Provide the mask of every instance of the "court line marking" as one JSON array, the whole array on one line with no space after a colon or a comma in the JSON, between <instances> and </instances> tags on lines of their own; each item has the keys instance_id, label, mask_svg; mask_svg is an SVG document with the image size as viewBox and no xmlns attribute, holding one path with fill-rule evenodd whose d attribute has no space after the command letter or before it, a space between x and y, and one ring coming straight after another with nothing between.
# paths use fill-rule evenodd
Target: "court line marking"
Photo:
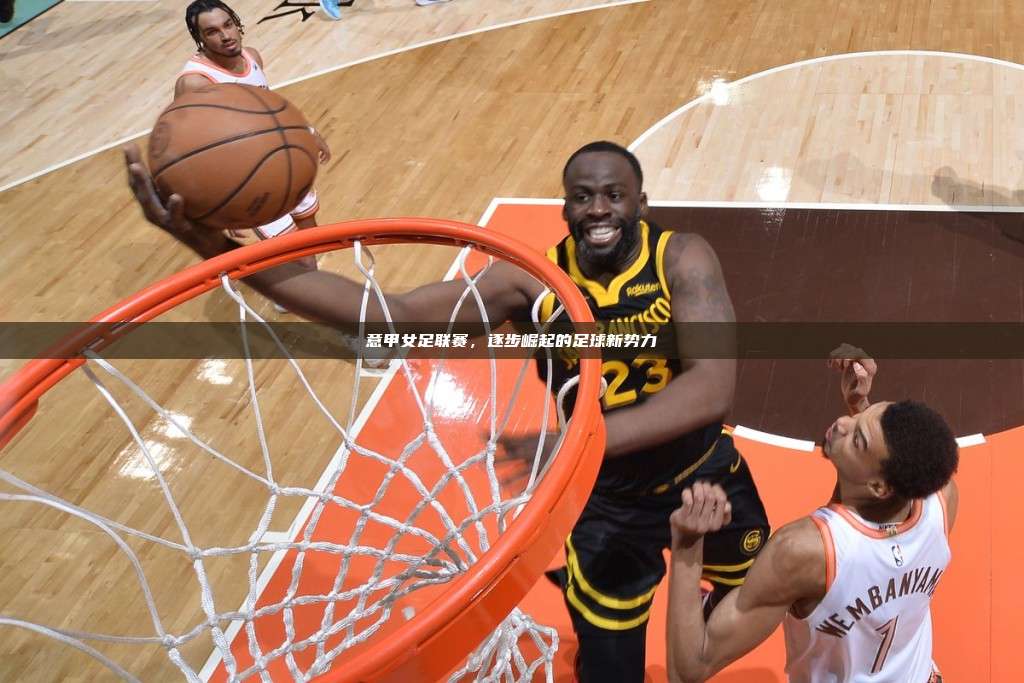
<instances>
[{"instance_id":1,"label":"court line marking","mask_svg":"<svg viewBox=\"0 0 1024 683\"><path fill-rule=\"evenodd\" d=\"M956 438L957 443L960 448L963 448L985 444L986 442L984 435L980 433L973 434Z\"/></svg>"},{"instance_id":2,"label":"court line marking","mask_svg":"<svg viewBox=\"0 0 1024 683\"><path fill-rule=\"evenodd\" d=\"M783 436L757 430L740 425L736 425L733 430L733 436L763 443L778 447L806 452L813 452L816 447L816 442Z\"/></svg>"},{"instance_id":3,"label":"court line marking","mask_svg":"<svg viewBox=\"0 0 1024 683\"><path fill-rule=\"evenodd\" d=\"M352 441L356 440L400 369L402 363L392 362L380 377L379 382L356 418L349 433ZM261 539L265 543L288 542L293 540L309 518L316 501L307 497L287 531L268 531ZM256 602L260 598L288 551L281 550L274 553L257 578L256 587ZM331 477L341 460L344 449L344 444L338 449L324 469L314 489L317 493L326 490ZM202 681L208 681L223 660L219 649L215 646L198 675ZM501 201L493 198L477 223L478 227L485 229ZM226 642L232 644L245 623L241 620L233 620L224 631ZM459 258L456 257L443 277L443 281L451 281L459 272Z\"/></svg>"},{"instance_id":4,"label":"court line marking","mask_svg":"<svg viewBox=\"0 0 1024 683\"><path fill-rule=\"evenodd\" d=\"M649 0L614 0L595 6L558 11L538 16L514 20L457 33L393 49L316 71L309 74L290 79L274 85L275 90L336 71L421 48L478 34L512 27L528 23L593 11L649 2ZM1 193L86 158L109 150L150 133L152 129L148 128L63 161L53 164L39 171L0 186ZM88 1L103 1L101 0L84 0Z\"/></svg>"},{"instance_id":5,"label":"court line marking","mask_svg":"<svg viewBox=\"0 0 1024 683\"><path fill-rule=\"evenodd\" d=\"M668 200L650 200L648 205L654 208L700 208L757 209L858 210L929 212L1017 213L1024 213L1024 206L921 204L853 203L744 201ZM511 204L541 206L561 206L565 200L557 198L499 197L493 200L488 208L492 215L499 204Z\"/></svg>"},{"instance_id":6,"label":"court line marking","mask_svg":"<svg viewBox=\"0 0 1024 683\"><path fill-rule=\"evenodd\" d=\"M732 82L725 82L725 86L729 89L743 85L756 79L793 69L833 61L858 58L873 57L924 56L961 59L986 63L996 66L1004 66L1018 70L1024 70L1024 65L1009 61L986 56L955 52L920 50L884 50L846 53L813 58L782 65L748 75ZM634 151L658 131L690 109L712 99L710 91L690 101L661 119L643 133L627 147L630 151Z\"/></svg>"},{"instance_id":7,"label":"court line marking","mask_svg":"<svg viewBox=\"0 0 1024 683\"><path fill-rule=\"evenodd\" d=\"M788 202L754 201L658 200L653 200L648 203L652 206L668 208L741 208L764 209L844 210L865 211L869 210L882 211L929 212L1004 213L1024 213L1024 206L1005 206L988 204L984 205L934 204L855 203L849 202Z\"/></svg>"},{"instance_id":8,"label":"court line marking","mask_svg":"<svg viewBox=\"0 0 1024 683\"><path fill-rule=\"evenodd\" d=\"M749 428L738 424L733 430L733 435L739 437L768 444L773 446L807 452L813 452L817 446L815 442L778 435ZM977 433L957 438L956 441L960 449L985 444L986 440L983 434Z\"/></svg>"}]
</instances>

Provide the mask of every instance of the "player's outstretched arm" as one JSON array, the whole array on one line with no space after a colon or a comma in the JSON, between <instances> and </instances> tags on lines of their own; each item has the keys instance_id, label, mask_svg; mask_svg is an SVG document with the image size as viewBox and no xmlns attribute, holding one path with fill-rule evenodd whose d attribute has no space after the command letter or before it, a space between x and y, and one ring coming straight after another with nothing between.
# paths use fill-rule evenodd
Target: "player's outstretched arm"
<instances>
[{"instance_id":1,"label":"player's outstretched arm","mask_svg":"<svg viewBox=\"0 0 1024 683\"><path fill-rule=\"evenodd\" d=\"M752 565L743 584L729 593L716 607L705 624L699 589L703 558L703 534L715 531L713 523L700 533L696 528L697 510L707 506L706 493L700 505L688 504L684 493L683 505L671 518L673 538L667 630L667 669L671 683L698 683L706 680L768 638L781 623L787 611L803 602L820 600L825 592L824 546L813 522L808 517L786 525L773 535Z\"/></svg>"},{"instance_id":2,"label":"player's outstretched arm","mask_svg":"<svg viewBox=\"0 0 1024 683\"><path fill-rule=\"evenodd\" d=\"M686 334L677 334L677 350L682 360L683 372L670 380L665 388L638 405L609 412L605 416L608 439L605 457L616 457L655 446L711 423L725 419L731 409L736 381L736 358L688 358ZM673 323L709 322L714 323L734 323L735 316L718 259L710 245L702 238L693 234L676 234L669 241L664 260L671 297ZM734 347L732 325L721 325L717 330L722 348L730 350Z\"/></svg>"},{"instance_id":3,"label":"player's outstretched arm","mask_svg":"<svg viewBox=\"0 0 1024 683\"><path fill-rule=\"evenodd\" d=\"M295 263L286 263L245 278L245 282L267 297L306 318L336 324L359 322L363 285L330 272L309 270ZM172 195L165 204L156 193L153 181L135 145L124 147L130 187L147 220L163 230L204 259L215 257L240 246L217 231L189 221L184 212L184 202L180 196ZM524 314L543 289L531 276L510 263L498 261L479 279L477 286L491 322L497 324ZM402 294L386 294L385 299L391 319L396 322L447 322L466 289L463 280L427 284ZM368 299L366 322L382 322L387 318L375 294ZM471 296L461 307L458 322L480 321L479 311Z\"/></svg>"}]
</instances>

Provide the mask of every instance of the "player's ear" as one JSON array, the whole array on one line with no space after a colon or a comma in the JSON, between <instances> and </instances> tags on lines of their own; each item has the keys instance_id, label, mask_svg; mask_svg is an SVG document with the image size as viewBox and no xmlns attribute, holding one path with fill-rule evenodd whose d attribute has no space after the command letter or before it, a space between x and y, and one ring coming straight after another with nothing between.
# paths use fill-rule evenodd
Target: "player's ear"
<instances>
[{"instance_id":1,"label":"player's ear","mask_svg":"<svg viewBox=\"0 0 1024 683\"><path fill-rule=\"evenodd\" d=\"M643 219L647 216L649 208L648 203L647 196L645 192L641 192L639 196L639 202L637 214L637 219Z\"/></svg>"},{"instance_id":2,"label":"player's ear","mask_svg":"<svg viewBox=\"0 0 1024 683\"><path fill-rule=\"evenodd\" d=\"M867 486L872 495L879 500L886 500L890 498L895 494L891 486L881 478L873 478L867 481Z\"/></svg>"},{"instance_id":3,"label":"player's ear","mask_svg":"<svg viewBox=\"0 0 1024 683\"><path fill-rule=\"evenodd\" d=\"M568 198L567 196L563 198L563 204L561 212L562 219L568 222Z\"/></svg>"}]
</instances>

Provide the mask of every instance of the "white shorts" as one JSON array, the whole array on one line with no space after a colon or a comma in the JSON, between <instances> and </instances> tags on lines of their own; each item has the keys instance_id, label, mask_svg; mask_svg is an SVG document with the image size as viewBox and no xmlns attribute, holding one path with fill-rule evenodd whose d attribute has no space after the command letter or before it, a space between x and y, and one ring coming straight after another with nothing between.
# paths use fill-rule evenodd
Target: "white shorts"
<instances>
[{"instance_id":1,"label":"white shorts","mask_svg":"<svg viewBox=\"0 0 1024 683\"><path fill-rule=\"evenodd\" d=\"M225 230L225 234L230 238L244 245L253 243L293 232L298 229L295 221L314 216L319 208L319 204L315 189L311 189L295 208L289 213L271 222L252 229L238 230Z\"/></svg>"},{"instance_id":2,"label":"white shorts","mask_svg":"<svg viewBox=\"0 0 1024 683\"><path fill-rule=\"evenodd\" d=\"M319 203L315 188L311 188L302 200L290 213L290 214L296 221L311 217L315 215L319 208Z\"/></svg>"}]
</instances>

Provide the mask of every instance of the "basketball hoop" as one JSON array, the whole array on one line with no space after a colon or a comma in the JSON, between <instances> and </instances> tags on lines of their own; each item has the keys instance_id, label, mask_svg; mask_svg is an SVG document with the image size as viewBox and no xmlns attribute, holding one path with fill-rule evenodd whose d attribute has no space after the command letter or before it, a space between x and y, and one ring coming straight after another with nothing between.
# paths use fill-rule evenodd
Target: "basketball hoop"
<instances>
[{"instance_id":1,"label":"basketball hoop","mask_svg":"<svg viewBox=\"0 0 1024 683\"><path fill-rule=\"evenodd\" d=\"M271 544L263 522L245 548L217 549L193 546L182 523L183 544L175 544L199 565L219 552L280 554L295 574L280 604L262 604L253 583L243 607L229 612L203 604L206 627L215 650L213 679L235 680L253 675L269 678L268 667L279 666L297 680L431 682L448 676L482 640L484 644L460 671L462 675L490 680L484 670L505 671L522 658L514 648L519 636L537 637L537 626L515 608L563 543L589 495L603 455L604 435L598 400L601 382L599 358L582 358L575 407L552 458L519 497L499 499L493 473L497 400L492 401L491 432L483 449L459 461L449 460L451 448L438 443L427 412L419 439L396 456L365 452L338 422L346 457L364 456L429 493L410 510L377 512L369 505L351 503L341 488L341 471L321 477L333 485L328 490L302 489L315 506L292 538ZM92 319L90 326L28 364L0 387L0 448L4 448L33 419L40 397L80 366L106 398L103 382L93 375L92 366L132 388L134 383L98 354L140 325L201 294L222 287L238 302L241 318L262 321L229 282L305 256L352 247L360 271L366 276L365 297L380 295L372 270L360 263L365 246L413 243L464 247L459 264L469 292L477 293L465 262L470 249L513 263L553 291L573 322L594 322L579 289L558 267L525 245L475 226L447 221L409 218L353 221L299 232L241 248L196 265L144 289ZM315 553L334 554L335 586L321 597L322 630L304 640L288 622L306 603L294 593L304 564ZM314 540L320 513L332 505L357 511L361 520L392 527L399 540L368 549L359 540L346 547L344 539ZM0 494L0 500L33 501L70 513L114 536L152 537L68 503L5 471L0 455L0 478L22 491L16 495ZM96 658L123 676L120 666L99 655L85 641L112 637L39 625L0 613L0 625L16 626L48 634ZM440 530L421 528L420 510L434 508L446 520L447 483L466 492L469 514L437 524ZM278 650L261 645L232 646L232 639L253 637L260 619L279 618L283 615L286 638ZM420 485L411 452L430 446L448 468L432 489L424 474ZM186 677L199 676L179 660L178 647L197 635L165 634L153 608L157 634L145 642L162 645ZM354 579L347 575L349 559L361 553L378 558L375 572ZM407 538L434 539L435 548L411 559L400 543ZM251 474L271 492L268 511L284 488L270 475ZM407 359L392 361L392 369L405 373L418 403L423 404ZM196 442L200 440L153 402L153 408ZM357 616L333 613L352 601ZM296 663L305 650L313 663L304 669ZM223 622L245 622L229 636ZM392 564L405 567L392 575L380 568ZM252 403L259 419L255 384L251 384ZM303 384L316 401L316 396L295 364ZM203 443L211 457L227 457ZM128 417L119 413L140 444ZM465 545L471 533L479 547ZM476 479L473 467L489 473ZM505 635L487 637L499 627ZM545 654L549 678L551 654ZM152 402L141 388L136 394Z\"/></svg>"}]
</instances>

